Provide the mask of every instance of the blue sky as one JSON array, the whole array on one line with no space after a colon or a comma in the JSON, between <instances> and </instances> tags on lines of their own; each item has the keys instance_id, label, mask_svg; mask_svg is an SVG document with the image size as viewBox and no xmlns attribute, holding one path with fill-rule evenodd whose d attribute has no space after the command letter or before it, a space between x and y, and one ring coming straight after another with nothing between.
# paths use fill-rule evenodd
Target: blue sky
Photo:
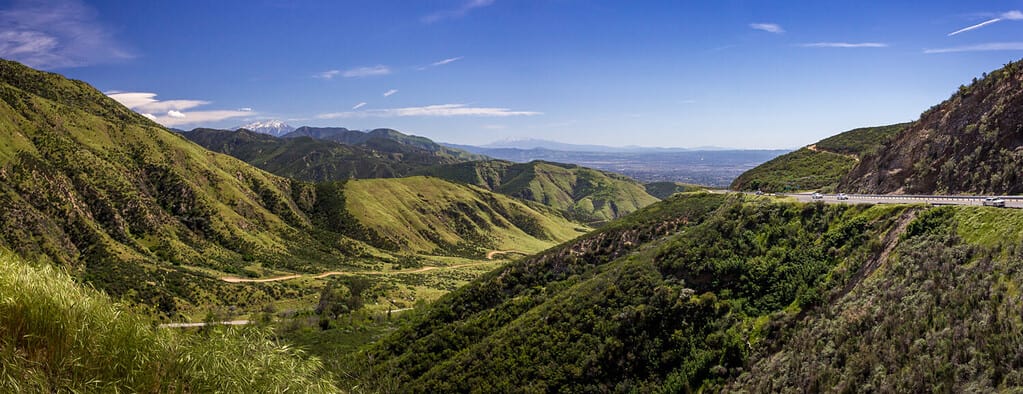
<instances>
[{"instance_id":1,"label":"blue sky","mask_svg":"<svg viewBox=\"0 0 1023 394\"><path fill-rule=\"evenodd\" d=\"M293 125L338 126L359 129L388 127L446 142L481 144L501 139L540 138L574 143L689 147L710 145L746 148L787 148L800 146L847 129L912 120L976 76L1023 57L1023 0L898 2L768 1L387 0L365 1L0 1L0 56L86 81L166 125L187 129L200 126L227 128L254 120L281 119Z\"/></svg>"}]
</instances>

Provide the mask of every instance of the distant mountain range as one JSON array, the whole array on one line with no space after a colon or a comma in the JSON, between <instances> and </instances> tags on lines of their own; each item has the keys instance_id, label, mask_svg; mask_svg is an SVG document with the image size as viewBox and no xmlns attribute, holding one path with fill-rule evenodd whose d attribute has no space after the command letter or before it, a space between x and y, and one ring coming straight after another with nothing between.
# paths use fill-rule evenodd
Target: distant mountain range
<instances>
[{"instance_id":1,"label":"distant mountain range","mask_svg":"<svg viewBox=\"0 0 1023 394\"><path fill-rule=\"evenodd\" d=\"M245 129L259 133L267 134L279 137L289 133L295 130L295 127L289 125L279 120L266 120L262 121L258 121L239 126L232 129L233 130Z\"/></svg>"},{"instance_id":2,"label":"distant mountain range","mask_svg":"<svg viewBox=\"0 0 1023 394\"><path fill-rule=\"evenodd\" d=\"M508 139L477 146L471 146L452 144L443 144L449 146L472 151L472 148L483 149L519 149L523 150L542 149L573 152L631 153L652 152L680 152L703 151L736 150L738 149L712 146L690 148L676 147L656 147L626 146L618 147L601 145L581 144L574 144L542 139L525 138L527 139Z\"/></svg>"}]
</instances>

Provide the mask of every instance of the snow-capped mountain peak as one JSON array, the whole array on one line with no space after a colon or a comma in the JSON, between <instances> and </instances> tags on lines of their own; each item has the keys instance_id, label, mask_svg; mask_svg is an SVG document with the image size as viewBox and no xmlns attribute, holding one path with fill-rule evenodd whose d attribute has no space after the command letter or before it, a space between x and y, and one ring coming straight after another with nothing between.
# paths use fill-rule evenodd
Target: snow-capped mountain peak
<instances>
[{"instance_id":1,"label":"snow-capped mountain peak","mask_svg":"<svg viewBox=\"0 0 1023 394\"><path fill-rule=\"evenodd\" d=\"M279 137L291 132L295 130L295 128L279 120L265 120L254 122L234 128L236 129L245 129L261 133L268 134Z\"/></svg>"}]
</instances>

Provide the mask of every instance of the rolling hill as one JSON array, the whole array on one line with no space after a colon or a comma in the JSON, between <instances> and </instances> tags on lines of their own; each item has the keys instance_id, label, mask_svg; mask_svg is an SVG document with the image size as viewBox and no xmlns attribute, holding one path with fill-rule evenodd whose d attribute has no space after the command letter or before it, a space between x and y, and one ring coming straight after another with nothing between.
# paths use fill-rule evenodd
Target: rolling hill
<instances>
[{"instance_id":1,"label":"rolling hill","mask_svg":"<svg viewBox=\"0 0 1023 394\"><path fill-rule=\"evenodd\" d=\"M484 160L485 156L470 153L463 150L444 146L424 137L408 135L392 129L376 129L369 131L350 130L345 128L321 127L313 127L303 126L283 136L285 138L310 137L316 139L332 141L347 145L358 145L389 153L417 153L428 152L441 160L452 162L478 160Z\"/></svg>"},{"instance_id":2,"label":"rolling hill","mask_svg":"<svg viewBox=\"0 0 1023 394\"><path fill-rule=\"evenodd\" d=\"M457 162L452 158L445 158L424 150L408 149L404 152L389 152L376 150L362 145L355 145L304 137L279 138L242 129L237 131L206 129L195 129L181 134L190 140L208 149L233 156L255 166L280 176L314 182L344 180L354 178L388 178L405 176L422 167Z\"/></svg>"},{"instance_id":3,"label":"rolling hill","mask_svg":"<svg viewBox=\"0 0 1023 394\"><path fill-rule=\"evenodd\" d=\"M349 375L341 383L369 389L381 381L404 392L498 391L639 392L772 392L800 386L812 391L871 387L895 391L959 391L981 388L1000 390L1019 386L1023 324L1015 313L1021 305L1015 289L1023 280L1016 268L1023 262L1013 251L1023 235L1016 226L1023 220L1023 213L976 207L937 208L903 205L823 205L705 193L686 193L652 205L581 238L505 266L453 292L413 317L410 323L351 358L370 366L346 365Z\"/></svg>"},{"instance_id":4,"label":"rolling hill","mask_svg":"<svg viewBox=\"0 0 1023 394\"><path fill-rule=\"evenodd\" d=\"M968 85L963 85L947 100L925 111L917 121L896 136L884 147L873 154L867 155L841 180L840 187L853 191L871 193L942 194L1018 194L1023 192L1023 122L1023 61L1017 61L982 76Z\"/></svg>"},{"instance_id":5,"label":"rolling hill","mask_svg":"<svg viewBox=\"0 0 1023 394\"><path fill-rule=\"evenodd\" d=\"M275 176L227 155L211 152L127 109L85 83L42 72L6 60L0 63L0 245L28 258L61 265L78 278L112 295L166 317L201 315L208 307L231 307L243 311L259 310L280 300L304 298L312 289L285 283L268 283L239 286L219 280L226 275L255 277L277 273L312 273L349 269L367 269L400 258L401 247L373 229L381 227L374 217L356 216L346 204L354 204L343 182L312 184ZM431 229L417 229L420 234L476 250L520 239L524 251L533 252L566 240L576 226L557 215L547 215L540 221L536 210L484 191L466 193L465 187L436 181L430 191L439 195L473 196L471 208L503 213L486 218L504 234L493 240L466 228L463 221L432 218L444 212L413 210L410 215L430 214ZM465 255L462 250L435 248L437 253ZM455 218L479 219L452 211ZM472 239L458 238L450 234L470 234Z\"/></svg>"},{"instance_id":6,"label":"rolling hill","mask_svg":"<svg viewBox=\"0 0 1023 394\"><path fill-rule=\"evenodd\" d=\"M421 177L355 180L347 183L344 189L347 209L355 219L406 252L464 256L482 259L489 250L513 250L535 252L576 237L589 229L569 222L556 212L538 204L528 205L520 201L470 185L458 185L439 178Z\"/></svg>"},{"instance_id":7,"label":"rolling hill","mask_svg":"<svg viewBox=\"0 0 1023 394\"><path fill-rule=\"evenodd\" d=\"M760 190L771 192L810 190L834 191L842 178L858 163L861 157L874 154L894 136L910 124L907 123L884 126L860 128L844 132L775 158L745 172L732 182L730 189L747 191Z\"/></svg>"},{"instance_id":8,"label":"rolling hill","mask_svg":"<svg viewBox=\"0 0 1023 394\"><path fill-rule=\"evenodd\" d=\"M515 163L499 160L460 163L433 167L417 172L454 181L478 186L504 194L543 204L565 212L569 217L588 222L603 222L623 216L658 200L646 192L642 184L623 176L575 165L538 161L526 163Z\"/></svg>"}]
</instances>

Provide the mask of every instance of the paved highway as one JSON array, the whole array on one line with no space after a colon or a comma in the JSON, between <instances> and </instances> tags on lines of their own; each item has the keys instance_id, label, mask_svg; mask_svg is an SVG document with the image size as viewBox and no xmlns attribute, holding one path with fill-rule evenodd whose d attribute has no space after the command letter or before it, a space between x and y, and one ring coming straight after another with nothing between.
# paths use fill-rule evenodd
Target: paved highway
<instances>
[{"instance_id":1,"label":"paved highway","mask_svg":"<svg viewBox=\"0 0 1023 394\"><path fill-rule=\"evenodd\" d=\"M848 200L838 200L836 194L826 194L822 200L826 203L841 203L858 204L862 203L873 204L912 204L951 205L982 206L984 199L988 196L963 196L941 195L866 195L848 194ZM1007 208L1023 208L1023 196L999 197L1004 199ZM802 202L821 201L812 199L812 193L794 193L781 195L792 197Z\"/></svg>"}]
</instances>

